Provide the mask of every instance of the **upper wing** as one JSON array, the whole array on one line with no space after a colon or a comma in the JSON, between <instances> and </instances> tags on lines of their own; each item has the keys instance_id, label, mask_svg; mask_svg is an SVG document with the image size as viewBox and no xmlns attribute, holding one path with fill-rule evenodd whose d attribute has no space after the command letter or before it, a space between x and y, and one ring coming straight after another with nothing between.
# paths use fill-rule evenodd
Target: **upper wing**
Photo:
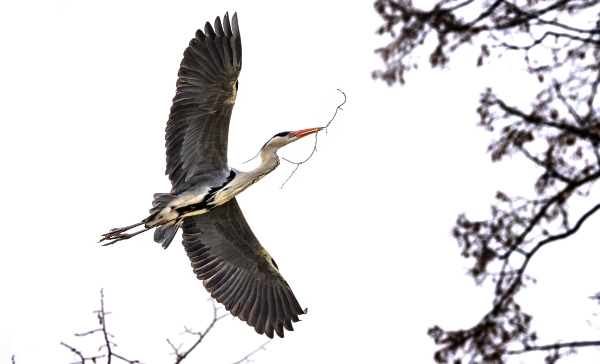
<instances>
[{"instance_id":1,"label":"upper wing","mask_svg":"<svg viewBox=\"0 0 600 364\"><path fill-rule=\"evenodd\" d=\"M255 328L256 332L272 338L274 330L280 338L284 336L283 328L293 331L292 322L299 322L298 315L304 314L291 289L280 273L270 255L261 245L248 225L235 198L230 201L213 209L210 213L185 218L183 225L183 243L198 279L202 280L205 287L217 301L223 304L228 311Z\"/></svg>"},{"instance_id":2,"label":"upper wing","mask_svg":"<svg viewBox=\"0 0 600 364\"><path fill-rule=\"evenodd\" d=\"M237 81L242 65L242 54L240 33L236 13L230 23L228 14L225 14L222 25L219 17L216 18L214 30L207 21L204 32L198 30L185 51L178 75L177 88L166 129L167 166L166 171L173 185L172 193L178 193L195 183L193 179L209 178L214 173L220 174L227 169L227 150L229 123L237 92Z\"/></svg>"}]
</instances>

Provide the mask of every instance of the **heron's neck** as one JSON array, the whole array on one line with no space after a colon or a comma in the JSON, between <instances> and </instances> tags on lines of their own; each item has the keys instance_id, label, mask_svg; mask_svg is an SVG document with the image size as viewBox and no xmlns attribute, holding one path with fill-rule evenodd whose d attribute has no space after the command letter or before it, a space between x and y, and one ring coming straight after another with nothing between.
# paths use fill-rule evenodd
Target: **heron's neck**
<instances>
[{"instance_id":1,"label":"heron's neck","mask_svg":"<svg viewBox=\"0 0 600 364\"><path fill-rule=\"evenodd\" d=\"M276 153L277 149L268 147L261 150L260 155L261 159L261 163L258 167L253 170L246 172L242 173L246 175L244 177L248 180L243 182L248 183L248 186L256 182L262 178L275 169L276 169L279 164L279 159Z\"/></svg>"},{"instance_id":2,"label":"heron's neck","mask_svg":"<svg viewBox=\"0 0 600 364\"><path fill-rule=\"evenodd\" d=\"M246 172L233 169L235 176L231 181L217 190L209 203L209 205L217 206L225 203L261 179L276 168L279 164L279 160L276 154L277 148L263 148L260 153L261 159L261 164L253 170Z\"/></svg>"},{"instance_id":3,"label":"heron's neck","mask_svg":"<svg viewBox=\"0 0 600 364\"><path fill-rule=\"evenodd\" d=\"M278 148L272 148L266 147L260 152L261 164L256 168L249 171L240 171L235 168L236 176L231 183L237 191L237 193L241 192L251 185L257 182L279 166L279 159L276 153Z\"/></svg>"}]
</instances>

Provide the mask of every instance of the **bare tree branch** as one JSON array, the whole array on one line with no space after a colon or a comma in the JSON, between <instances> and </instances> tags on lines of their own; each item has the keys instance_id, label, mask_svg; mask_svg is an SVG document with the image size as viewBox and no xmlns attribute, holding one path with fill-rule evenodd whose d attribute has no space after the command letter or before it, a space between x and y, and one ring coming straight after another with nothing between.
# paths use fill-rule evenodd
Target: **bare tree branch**
<instances>
[{"instance_id":1,"label":"bare tree branch","mask_svg":"<svg viewBox=\"0 0 600 364\"><path fill-rule=\"evenodd\" d=\"M546 362L554 363L573 347L600 346L598 341L577 341L544 345L535 344L539 334L531 331L532 315L522 311L517 301L518 294L533 278L525 273L529 262L543 246L572 237L588 219L600 209L600 204L575 218L569 208L577 198L585 198L600 178L600 121L596 98L600 82L600 0L531 0L477 2L454 0L440 0L429 10L417 9L410 0L377 0L374 7L384 21L377 33L390 35L392 39L387 45L374 51L383 59L384 69L373 72L372 76L391 85L397 82L404 85L406 72L417 68L418 57L412 54L432 43L426 41L430 35L435 34L437 43L429 51L429 62L432 67L444 68L461 46L474 46L481 49L475 66L481 66L495 54L498 59L506 52L521 52L524 60L523 72L533 76L539 81L540 91L531 99L529 110L507 103L488 88L482 93L477 111L480 117L479 125L495 135L488 147L492 162L501 162L507 156L521 155L541 172L533 184L535 195L529 198L511 197L499 190L488 220L472 221L464 214L459 215L452 233L461 248L461 255L473 263L468 273L479 286L489 277L494 282L492 304L480 321L466 329L450 331L434 326L427 332L439 347L434 356L437 363L504 363L508 355L516 355L531 351L547 352Z\"/></svg>"},{"instance_id":2,"label":"bare tree branch","mask_svg":"<svg viewBox=\"0 0 600 364\"><path fill-rule=\"evenodd\" d=\"M212 298L210 300L212 304L213 308L213 319L204 331L205 332L195 332L185 327L183 333L193 335L198 337L194 344L188 349L183 351L184 352L180 351L183 344L181 344L176 348L168 338L167 341L173 351L172 355L176 355L175 364L181 363L202 341L215 325L221 319L228 316L229 314L218 315L219 308L215 304Z\"/></svg>"},{"instance_id":3,"label":"bare tree branch","mask_svg":"<svg viewBox=\"0 0 600 364\"><path fill-rule=\"evenodd\" d=\"M98 351L107 350L106 354L92 356L90 357L85 357L82 352L71 346L63 342L61 344L69 349L82 360L78 363L84 364L88 361L95 363L101 358L106 358L108 364L112 363L113 358L119 359L130 364L141 364L141 362L137 360L130 360L114 352L113 348L118 346L108 338L114 338L114 336L108 332L106 325L106 315L111 313L105 311L103 289L101 289L100 309L93 311L99 320L100 328L92 330L79 334L73 334L77 337L81 337L90 336L98 332L102 334L104 343L99 347Z\"/></svg>"},{"instance_id":4,"label":"bare tree branch","mask_svg":"<svg viewBox=\"0 0 600 364\"><path fill-rule=\"evenodd\" d=\"M581 341L577 342L561 343L539 346L528 346L523 349L519 350L508 350L506 353L510 355L514 355L534 351L540 351L557 350L563 348L571 348L593 346L600 346L600 341Z\"/></svg>"},{"instance_id":5,"label":"bare tree branch","mask_svg":"<svg viewBox=\"0 0 600 364\"><path fill-rule=\"evenodd\" d=\"M232 364L250 363L250 357L256 353L262 350L266 350L265 348L266 344L267 346L271 341L272 340L263 343L263 344L240 360L233 363Z\"/></svg>"},{"instance_id":6,"label":"bare tree branch","mask_svg":"<svg viewBox=\"0 0 600 364\"><path fill-rule=\"evenodd\" d=\"M190 353L196 349L201 343L218 321L231 315L227 313L219 315L220 308L215 305L215 301L211 298L210 300L213 308L213 319L205 329L204 331L194 331L188 327L184 327L184 332L180 333L197 336L196 340L187 350L181 350L183 344L176 345L169 339L166 340L173 352L170 354L175 356L175 364L178 364L188 357ZM270 341L263 343L263 344L236 363L250 362L250 357L261 350L266 350L265 347Z\"/></svg>"},{"instance_id":7,"label":"bare tree branch","mask_svg":"<svg viewBox=\"0 0 600 364\"><path fill-rule=\"evenodd\" d=\"M64 342L60 342L60 344L68 348L72 352L80 358L80 360L81 361L72 363L73 364L83 364L87 362L88 360L92 362L92 363L96 363L97 359L98 359L106 357L107 356L103 354L101 355L97 355L89 357L84 357L82 353L76 349L65 343Z\"/></svg>"}]
</instances>

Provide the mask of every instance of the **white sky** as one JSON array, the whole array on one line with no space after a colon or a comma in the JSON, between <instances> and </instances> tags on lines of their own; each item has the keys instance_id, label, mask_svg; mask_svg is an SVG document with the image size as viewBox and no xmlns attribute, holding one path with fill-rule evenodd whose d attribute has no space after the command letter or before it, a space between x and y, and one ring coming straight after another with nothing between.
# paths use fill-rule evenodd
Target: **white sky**
<instances>
[{"instance_id":1,"label":"white sky","mask_svg":"<svg viewBox=\"0 0 600 364\"><path fill-rule=\"evenodd\" d=\"M484 219L496 190L528 193L534 171L518 159L493 166L484 151L491 136L475 127L477 98L485 86L500 82L495 89L508 99L525 106L535 81L506 64L474 71L475 57L467 57L444 72L430 70L423 58L419 71L409 73L407 86L390 88L371 79L370 72L382 65L372 51L386 40L373 34L381 22L369 1L305 1L300 3L231 1L134 2L27 1L0 3L0 106L3 209L3 237L0 252L0 363L15 355L18 363L70 363L76 358L58 343L63 341L93 354L102 338L75 339L73 333L95 329L100 287L105 289L109 331L116 336L119 354L148 363L171 363L166 337L179 343L184 325L202 331L212 315L207 293L192 272L187 256L177 242L164 252L148 233L107 248L96 244L101 233L145 218L154 193L170 191L165 169L164 132L182 53L196 30L226 11L238 12L243 44L243 68L230 130L230 165L240 167L275 133L325 125L342 99L336 88L345 91L349 100L326 134L319 134L318 153L280 190L293 167L287 163L237 198L254 232L275 259L307 314L284 339L276 339L253 359L260 363L355 362L431 362L434 346L425 331L434 324L457 329L476 322L489 307L491 291L476 287L465 274L467 266L449 232L459 212ZM524 309L533 313L536 327L549 340L597 339L600 322L592 316L600 308L587 298L600 289L596 228L600 218L594 216L575 239L549 247L532 261L530 272L540 280L521 296ZM222 320L188 362L230 363L239 359L268 339L237 319ZM310 153L312 139L283 148L279 156L300 160ZM581 349L582 355L563 362L589 362L600 353L597 349Z\"/></svg>"}]
</instances>

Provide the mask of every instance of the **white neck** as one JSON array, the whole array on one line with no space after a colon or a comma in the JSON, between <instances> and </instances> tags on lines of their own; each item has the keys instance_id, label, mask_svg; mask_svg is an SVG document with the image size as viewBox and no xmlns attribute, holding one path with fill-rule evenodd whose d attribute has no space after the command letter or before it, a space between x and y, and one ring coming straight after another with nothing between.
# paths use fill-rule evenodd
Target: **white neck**
<instances>
[{"instance_id":1,"label":"white neck","mask_svg":"<svg viewBox=\"0 0 600 364\"><path fill-rule=\"evenodd\" d=\"M245 172L234 169L236 173L235 178L231 181L222 189L218 191L213 201L216 205L220 205L230 200L237 195L253 184L257 182L276 168L279 164L279 159L276 152L279 148L277 147L267 145L260 151L261 164L253 170Z\"/></svg>"},{"instance_id":2,"label":"white neck","mask_svg":"<svg viewBox=\"0 0 600 364\"><path fill-rule=\"evenodd\" d=\"M245 186L244 189L248 187L262 178L275 169L276 169L279 164L279 159L276 153L279 148L267 145L260 151L261 163L258 167L253 170L246 172L236 171L238 174L234 180L239 178L237 184Z\"/></svg>"}]
</instances>

